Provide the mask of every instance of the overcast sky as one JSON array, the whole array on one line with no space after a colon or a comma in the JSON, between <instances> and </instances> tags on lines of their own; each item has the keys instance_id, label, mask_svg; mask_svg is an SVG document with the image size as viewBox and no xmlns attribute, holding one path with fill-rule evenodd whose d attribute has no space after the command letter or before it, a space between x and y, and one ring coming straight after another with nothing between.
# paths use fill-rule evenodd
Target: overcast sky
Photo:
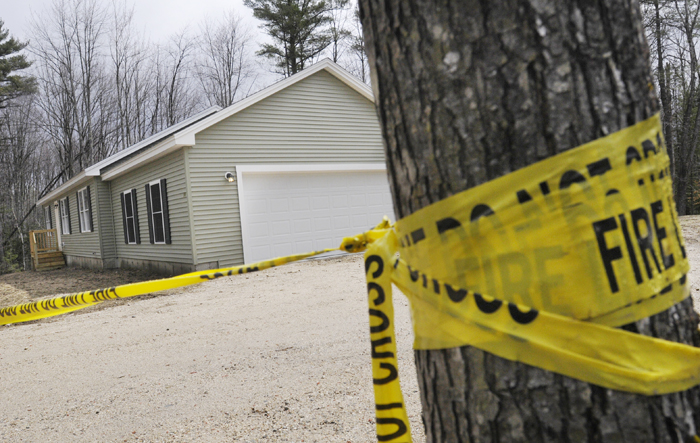
<instances>
[{"instance_id":1,"label":"overcast sky","mask_svg":"<svg viewBox=\"0 0 700 443\"><path fill-rule=\"evenodd\" d=\"M169 36L187 27L194 33L198 33L201 22L207 17L219 19L224 11L233 10L249 26L254 42L254 50L258 49L259 43L269 41L269 37L257 27L262 23L254 18L251 9L243 5L244 0L117 0L115 1L126 1L127 5L134 7L134 17L136 29L141 30L151 43L165 43ZM0 19L4 21L4 29L9 30L10 35L23 41L31 40L30 25L33 15L43 14L49 11L54 0L0 0ZM280 76L274 72L269 61L256 57L256 61L261 64L258 70L253 90L247 92L253 92L279 80ZM110 4L112 0L99 0L106 6Z\"/></svg>"},{"instance_id":2,"label":"overcast sky","mask_svg":"<svg viewBox=\"0 0 700 443\"><path fill-rule=\"evenodd\" d=\"M140 0L136 2L132 0L127 0L127 4L134 5L135 20L138 29L144 30L153 42L163 42L171 34L188 26L195 32L206 15L219 18L224 11L232 9L249 24L258 41L262 36L257 27L259 23L252 15L252 10L243 5L243 0ZM29 26L32 14L41 13L49 9L53 0L1 0L0 17L5 23L5 28L9 30L11 35L26 41L29 37ZM110 0L102 0L106 6Z\"/></svg>"}]
</instances>

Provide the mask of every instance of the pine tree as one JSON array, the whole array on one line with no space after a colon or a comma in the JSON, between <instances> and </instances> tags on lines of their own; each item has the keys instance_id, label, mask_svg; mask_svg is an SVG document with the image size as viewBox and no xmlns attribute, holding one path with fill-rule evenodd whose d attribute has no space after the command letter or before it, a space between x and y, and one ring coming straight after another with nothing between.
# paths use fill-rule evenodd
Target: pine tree
<instances>
[{"instance_id":1,"label":"pine tree","mask_svg":"<svg viewBox=\"0 0 700 443\"><path fill-rule=\"evenodd\" d=\"M311 61L323 51L331 42L331 36L325 27L331 22L330 13L333 7L330 1L321 0L244 0L244 4L253 9L254 16L264 22L263 28L273 38L274 44L264 44L257 54L275 60L276 66L285 77L292 75L304 69L307 62Z\"/></svg>"},{"instance_id":2,"label":"pine tree","mask_svg":"<svg viewBox=\"0 0 700 443\"><path fill-rule=\"evenodd\" d=\"M14 38L9 36L9 31L3 28L4 22L0 19L0 108L6 107L8 101L19 96L33 92L35 89L35 79L29 76L13 75L13 72L28 68L32 63L27 60L24 54L16 54L26 47L27 43L20 42Z\"/></svg>"}]
</instances>

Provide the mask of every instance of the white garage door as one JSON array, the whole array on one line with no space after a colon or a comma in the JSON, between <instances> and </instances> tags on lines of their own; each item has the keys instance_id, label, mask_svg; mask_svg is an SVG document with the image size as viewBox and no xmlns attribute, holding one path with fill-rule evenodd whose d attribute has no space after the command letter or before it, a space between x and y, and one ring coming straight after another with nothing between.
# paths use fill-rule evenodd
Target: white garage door
<instances>
[{"instance_id":1,"label":"white garage door","mask_svg":"<svg viewBox=\"0 0 700 443\"><path fill-rule=\"evenodd\" d=\"M245 262L250 263L271 258L329 248L338 247L343 237L357 234L365 231L379 223L385 214L394 220L393 208L385 170L351 171L340 171L270 172L239 172L239 193Z\"/></svg>"}]
</instances>

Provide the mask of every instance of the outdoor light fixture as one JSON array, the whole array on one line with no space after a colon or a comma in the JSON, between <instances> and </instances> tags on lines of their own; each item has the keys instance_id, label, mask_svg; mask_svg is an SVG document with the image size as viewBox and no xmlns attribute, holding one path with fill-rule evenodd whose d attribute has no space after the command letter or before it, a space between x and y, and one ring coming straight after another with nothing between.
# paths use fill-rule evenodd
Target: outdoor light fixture
<instances>
[{"instance_id":1,"label":"outdoor light fixture","mask_svg":"<svg viewBox=\"0 0 700 443\"><path fill-rule=\"evenodd\" d=\"M228 182L232 183L235 181L235 177L233 173L229 172L226 172L224 176L224 177Z\"/></svg>"}]
</instances>

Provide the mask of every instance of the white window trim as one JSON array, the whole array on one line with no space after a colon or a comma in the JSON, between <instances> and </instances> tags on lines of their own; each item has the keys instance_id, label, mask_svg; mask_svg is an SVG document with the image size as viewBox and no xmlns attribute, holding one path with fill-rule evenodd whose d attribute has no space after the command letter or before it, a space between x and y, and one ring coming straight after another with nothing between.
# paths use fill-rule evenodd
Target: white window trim
<instances>
[{"instance_id":1,"label":"white window trim","mask_svg":"<svg viewBox=\"0 0 700 443\"><path fill-rule=\"evenodd\" d=\"M91 215L90 205L84 208L84 199L87 194L87 186L77 191L79 225L81 233L92 232L91 225L90 221ZM85 220L82 219L85 218Z\"/></svg>"},{"instance_id":2,"label":"white window trim","mask_svg":"<svg viewBox=\"0 0 700 443\"><path fill-rule=\"evenodd\" d=\"M132 189L122 192L124 200L124 207L121 209L124 211L123 215L125 219L126 223L127 232L126 233L127 240L127 244L137 244L136 237L136 222L137 224L136 216L136 212L134 206L134 199L136 198L136 194L133 189ZM129 239L128 226L129 218L126 212L126 204L127 206L126 195L128 194L130 195L131 201L132 216L131 218L134 225L134 237L133 242Z\"/></svg>"},{"instance_id":3,"label":"white window trim","mask_svg":"<svg viewBox=\"0 0 700 443\"><path fill-rule=\"evenodd\" d=\"M63 197L65 198L59 200L59 210L61 225L61 233L64 235L70 235L70 224L69 209L68 204L67 197ZM65 214L63 213L65 209Z\"/></svg>"},{"instance_id":4,"label":"white window trim","mask_svg":"<svg viewBox=\"0 0 700 443\"><path fill-rule=\"evenodd\" d=\"M151 210L149 215L151 222L150 224L153 230L153 244L166 244L165 225L165 217L163 209L162 193L161 184L161 180L157 179L149 183L149 195L146 197L149 199L150 205ZM159 191L158 195L160 200L161 211L158 213L162 214L163 224L163 229L162 233L163 241L156 241L156 225L154 215L157 213L154 211L154 207L152 197L152 189L155 184L159 187Z\"/></svg>"}]
</instances>

